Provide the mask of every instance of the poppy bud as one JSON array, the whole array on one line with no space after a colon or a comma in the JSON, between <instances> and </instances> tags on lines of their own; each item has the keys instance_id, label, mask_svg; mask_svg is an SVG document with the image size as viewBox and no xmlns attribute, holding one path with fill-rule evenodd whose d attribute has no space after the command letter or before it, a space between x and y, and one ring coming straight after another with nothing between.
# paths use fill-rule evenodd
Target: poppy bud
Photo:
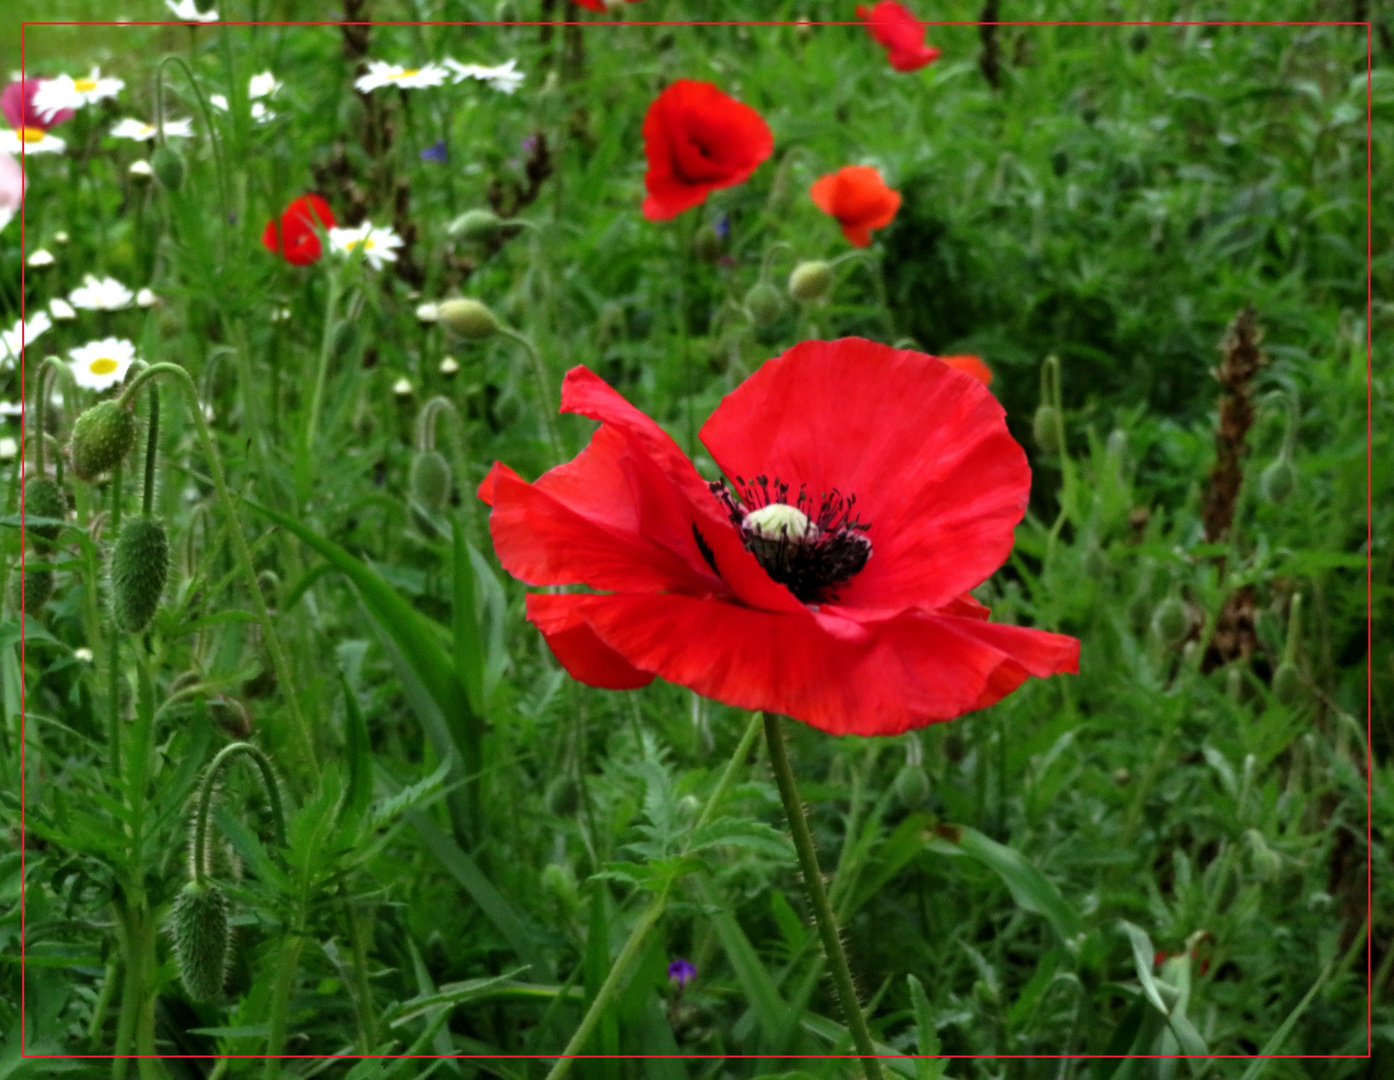
<instances>
[{"instance_id":1,"label":"poppy bud","mask_svg":"<svg viewBox=\"0 0 1394 1080\"><path fill-rule=\"evenodd\" d=\"M156 148L150 159L151 170L163 188L169 191L179 191L185 178L186 168L182 156L170 146L164 145Z\"/></svg>"},{"instance_id":2,"label":"poppy bud","mask_svg":"<svg viewBox=\"0 0 1394 1080\"><path fill-rule=\"evenodd\" d=\"M499 320L489 307L477 300L466 298L455 298L443 302L438 306L439 320L455 333L470 339L485 339L496 333L500 327Z\"/></svg>"},{"instance_id":3,"label":"poppy bud","mask_svg":"<svg viewBox=\"0 0 1394 1080\"><path fill-rule=\"evenodd\" d=\"M361 338L356 321L346 319L338 322L333 329L330 342L331 356L336 362L351 358L356 352Z\"/></svg>"},{"instance_id":4,"label":"poppy bud","mask_svg":"<svg viewBox=\"0 0 1394 1080\"><path fill-rule=\"evenodd\" d=\"M73 471L80 478L88 481L118 466L134 447L137 439L137 426L133 411L114 400L109 400L100 403L82 413L74 423L70 444L70 453Z\"/></svg>"},{"instance_id":5,"label":"poppy bud","mask_svg":"<svg viewBox=\"0 0 1394 1080\"><path fill-rule=\"evenodd\" d=\"M212 881L196 882L187 883L176 899L171 915L171 927L177 964L181 981L190 997L197 1001L213 999L221 994L225 980L231 934L227 899L220 887Z\"/></svg>"},{"instance_id":6,"label":"poppy bud","mask_svg":"<svg viewBox=\"0 0 1394 1080\"><path fill-rule=\"evenodd\" d=\"M1167 649L1175 648L1185 638L1189 628L1189 619L1184 606L1178 597L1173 594L1167 597L1157 608L1152 619L1152 629L1160 643Z\"/></svg>"},{"instance_id":7,"label":"poppy bud","mask_svg":"<svg viewBox=\"0 0 1394 1080\"><path fill-rule=\"evenodd\" d=\"M922 766L907 763L899 771L893 782L893 790L895 797L902 808L908 811L916 809L922 805L929 794L930 788L929 779Z\"/></svg>"},{"instance_id":8,"label":"poppy bud","mask_svg":"<svg viewBox=\"0 0 1394 1080\"><path fill-rule=\"evenodd\" d=\"M452 472L446 459L439 451L427 450L416 453L411 463L409 475L409 489L412 498L430 513L439 512L448 503L452 485Z\"/></svg>"},{"instance_id":9,"label":"poppy bud","mask_svg":"<svg viewBox=\"0 0 1394 1080\"><path fill-rule=\"evenodd\" d=\"M146 628L157 610L168 572L168 545L164 527L152 518L138 517L130 519L123 527L115 545L111 561L112 612L117 627L124 632L137 633Z\"/></svg>"},{"instance_id":10,"label":"poppy bud","mask_svg":"<svg viewBox=\"0 0 1394 1080\"><path fill-rule=\"evenodd\" d=\"M542 869L541 884L545 891L564 903L570 904L575 901L577 884L574 873L567 864L550 863Z\"/></svg>"},{"instance_id":11,"label":"poppy bud","mask_svg":"<svg viewBox=\"0 0 1394 1080\"><path fill-rule=\"evenodd\" d=\"M1038 446L1044 453L1054 455L1059 453L1061 448L1059 436L1059 411L1052 405L1043 402L1038 408L1033 419L1033 436Z\"/></svg>"},{"instance_id":12,"label":"poppy bud","mask_svg":"<svg viewBox=\"0 0 1394 1080\"><path fill-rule=\"evenodd\" d=\"M713 226L703 226L698 228L693 240L693 253L699 260L710 263L716 262L722 256L724 246L722 238Z\"/></svg>"},{"instance_id":13,"label":"poppy bud","mask_svg":"<svg viewBox=\"0 0 1394 1080\"><path fill-rule=\"evenodd\" d=\"M1272 681L1273 697L1281 704L1288 707L1296 707L1306 700L1306 690L1297 666L1294 662L1285 660L1278 667L1274 673Z\"/></svg>"},{"instance_id":14,"label":"poppy bud","mask_svg":"<svg viewBox=\"0 0 1394 1080\"><path fill-rule=\"evenodd\" d=\"M26 519L33 517L41 518L62 519L66 517L68 507L65 493L54 480L46 476L34 476L26 482L24 493L24 509ZM60 524L46 525L26 525L27 536L35 551L42 553L51 553L54 549L54 543L61 530Z\"/></svg>"},{"instance_id":15,"label":"poppy bud","mask_svg":"<svg viewBox=\"0 0 1394 1080\"><path fill-rule=\"evenodd\" d=\"M832 268L827 262L819 260L799 263L791 273L788 284L789 295L795 300L804 303L813 303L827 298L832 288Z\"/></svg>"},{"instance_id":16,"label":"poppy bud","mask_svg":"<svg viewBox=\"0 0 1394 1080\"><path fill-rule=\"evenodd\" d=\"M1291 496L1297 484L1297 471L1285 453L1266 466L1260 476L1260 489L1263 497L1269 504L1279 504Z\"/></svg>"},{"instance_id":17,"label":"poppy bud","mask_svg":"<svg viewBox=\"0 0 1394 1080\"><path fill-rule=\"evenodd\" d=\"M26 559L23 574L17 566L12 572L9 585L10 603L15 611L23 610L33 616L46 603L53 593L53 572L46 561L38 558Z\"/></svg>"},{"instance_id":18,"label":"poppy bud","mask_svg":"<svg viewBox=\"0 0 1394 1080\"><path fill-rule=\"evenodd\" d=\"M689 821L695 820L701 807L700 801L693 794L687 794L677 801L677 809L682 818Z\"/></svg>"},{"instance_id":19,"label":"poppy bud","mask_svg":"<svg viewBox=\"0 0 1394 1080\"><path fill-rule=\"evenodd\" d=\"M780 317L782 306L779 291L771 284L763 280L756 283L748 292L745 299L745 305L752 322L758 327L763 328L772 324Z\"/></svg>"},{"instance_id":20,"label":"poppy bud","mask_svg":"<svg viewBox=\"0 0 1394 1080\"><path fill-rule=\"evenodd\" d=\"M576 812L580 804L578 784L572 776L564 773L556 777L549 783L544 796L544 802L548 812L558 817L568 817Z\"/></svg>"},{"instance_id":21,"label":"poppy bud","mask_svg":"<svg viewBox=\"0 0 1394 1080\"><path fill-rule=\"evenodd\" d=\"M448 234L472 242L486 243L494 240L503 224L502 219L490 210L474 209L465 212L454 219L447 228Z\"/></svg>"}]
</instances>

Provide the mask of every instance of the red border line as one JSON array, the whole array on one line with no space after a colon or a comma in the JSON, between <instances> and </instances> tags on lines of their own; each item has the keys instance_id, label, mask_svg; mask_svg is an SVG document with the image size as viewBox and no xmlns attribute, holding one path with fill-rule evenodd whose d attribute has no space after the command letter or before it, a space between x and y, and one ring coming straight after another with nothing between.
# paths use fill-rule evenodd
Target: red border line
<instances>
[{"instance_id":1,"label":"red border line","mask_svg":"<svg viewBox=\"0 0 1394 1080\"><path fill-rule=\"evenodd\" d=\"M881 1060L1328 1060L1369 1059L1373 1052L1373 912L1372 781L1374 768L1372 737L1373 638L1372 427L1373 183L1373 24L1368 21L1095 21L1068 22L1000 20L993 25L1027 27L1252 27L1366 27L1367 35L1367 532L1366 544L1367 610L1367 886L1366 983L1367 1050L1365 1054L1179 1055L1052 1054L944 1055L932 1059L919 1055L874 1055ZM780 27L801 25L785 21L540 21L258 22L228 21L193 23L186 21L35 21L20 22L20 85L24 101L26 35L29 27L140 27L185 26L210 29L222 27L463 26L581 26L587 29L619 27ZM555 1061L565 1056L580 1060L861 1060L856 1054L783 1055L701 1054L561 1055L557 1054L425 1055L283 1054L277 1060L504 1060ZM115 1055L81 1054L34 1055L25 1053L26 966L26 910L25 745L26 741L25 612L22 587L20 591L20 923L20 1060L116 1060ZM20 163L24 175L20 213L21 251L20 280L20 401L25 403L25 332L27 175L25 142L20 140ZM27 411L21 406L19 457L21 544L19 567L22 583L25 565L24 523L25 443ZM131 1054L121 1059L220 1060L265 1060L269 1055ZM921 21L929 27L981 26L979 21ZM862 20L810 22L806 25L824 27L863 26Z\"/></svg>"}]
</instances>

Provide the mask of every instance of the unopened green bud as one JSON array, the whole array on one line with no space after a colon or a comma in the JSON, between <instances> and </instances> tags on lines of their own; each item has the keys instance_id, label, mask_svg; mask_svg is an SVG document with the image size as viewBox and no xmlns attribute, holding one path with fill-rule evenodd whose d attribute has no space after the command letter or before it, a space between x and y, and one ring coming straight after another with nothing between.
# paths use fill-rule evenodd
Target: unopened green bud
<instances>
[{"instance_id":1,"label":"unopened green bud","mask_svg":"<svg viewBox=\"0 0 1394 1080\"><path fill-rule=\"evenodd\" d=\"M53 572L48 561L35 557L26 559L22 573L17 565L12 571L9 584L10 604L15 611L22 610L32 617L37 614L53 593Z\"/></svg>"},{"instance_id":2,"label":"unopened green bud","mask_svg":"<svg viewBox=\"0 0 1394 1080\"><path fill-rule=\"evenodd\" d=\"M1044 453L1054 455L1060 452L1059 424L1060 420L1059 411L1052 405L1043 402L1038 408L1033 419L1033 436L1037 445Z\"/></svg>"},{"instance_id":3,"label":"unopened green bud","mask_svg":"<svg viewBox=\"0 0 1394 1080\"><path fill-rule=\"evenodd\" d=\"M210 881L188 883L177 897L171 913L171 927L177 964L181 982L191 998L199 1002L216 998L222 993L228 961L231 931L227 898L219 886Z\"/></svg>"},{"instance_id":4,"label":"unopened green bud","mask_svg":"<svg viewBox=\"0 0 1394 1080\"><path fill-rule=\"evenodd\" d=\"M336 361L342 361L350 358L356 353L361 337L357 324L354 320L346 319L337 322L332 331L330 342L331 357Z\"/></svg>"},{"instance_id":5,"label":"unopened green bud","mask_svg":"<svg viewBox=\"0 0 1394 1080\"><path fill-rule=\"evenodd\" d=\"M54 479L44 476L34 476L27 481L24 490L24 510L27 537L35 550L42 553L51 553L55 547L54 543L61 531L61 524L26 524L29 518L65 519L68 510L66 495Z\"/></svg>"},{"instance_id":6,"label":"unopened green bud","mask_svg":"<svg viewBox=\"0 0 1394 1080\"><path fill-rule=\"evenodd\" d=\"M500 322L492 310L480 301L468 298L454 298L438 304L439 321L461 336L472 339L485 339L496 333L500 327Z\"/></svg>"},{"instance_id":7,"label":"unopened green bud","mask_svg":"<svg viewBox=\"0 0 1394 1080\"><path fill-rule=\"evenodd\" d=\"M1170 595L1157 607L1152 620L1152 629L1158 640L1164 647L1170 649L1175 647L1183 641L1189 630L1189 618L1183 603L1174 595Z\"/></svg>"},{"instance_id":8,"label":"unopened green bud","mask_svg":"<svg viewBox=\"0 0 1394 1080\"><path fill-rule=\"evenodd\" d=\"M70 456L74 473L81 479L90 481L118 466L131 451L137 440L137 426L133 411L113 399L99 403L81 414L74 423L70 444Z\"/></svg>"},{"instance_id":9,"label":"unopened green bud","mask_svg":"<svg viewBox=\"0 0 1394 1080\"><path fill-rule=\"evenodd\" d=\"M745 305L752 322L758 327L764 328L774 323L779 317L783 306L779 291L769 282L761 280L750 289L745 298Z\"/></svg>"},{"instance_id":10,"label":"unopened green bud","mask_svg":"<svg viewBox=\"0 0 1394 1080\"><path fill-rule=\"evenodd\" d=\"M163 526L152 518L138 517L127 520L118 538L111 558L111 586L113 618L118 628L127 633L138 633L147 627L157 610L168 573L168 543Z\"/></svg>"},{"instance_id":11,"label":"unopened green bud","mask_svg":"<svg viewBox=\"0 0 1394 1080\"><path fill-rule=\"evenodd\" d=\"M930 781L922 766L907 763L899 771L893 782L893 793L900 806L907 811L915 810L923 804L930 792Z\"/></svg>"},{"instance_id":12,"label":"unopened green bud","mask_svg":"<svg viewBox=\"0 0 1394 1080\"><path fill-rule=\"evenodd\" d=\"M574 873L567 864L550 863L542 869L541 884L545 891L564 903L572 903L576 897L577 884Z\"/></svg>"},{"instance_id":13,"label":"unopened green bud","mask_svg":"<svg viewBox=\"0 0 1394 1080\"><path fill-rule=\"evenodd\" d=\"M1260 490L1265 501L1274 504L1281 503L1291 496L1297 485L1297 472L1291 461L1284 454L1271 462L1260 474Z\"/></svg>"},{"instance_id":14,"label":"unopened green bud","mask_svg":"<svg viewBox=\"0 0 1394 1080\"><path fill-rule=\"evenodd\" d=\"M831 290L833 277L831 267L827 262L819 260L799 263L791 273L788 284L789 295L795 300L802 303L813 303L827 298Z\"/></svg>"},{"instance_id":15,"label":"unopened green bud","mask_svg":"<svg viewBox=\"0 0 1394 1080\"><path fill-rule=\"evenodd\" d=\"M1283 661L1273 674L1272 689L1274 697L1280 704L1289 707L1294 707L1303 703L1307 697L1306 688L1296 664L1291 661Z\"/></svg>"},{"instance_id":16,"label":"unopened green bud","mask_svg":"<svg viewBox=\"0 0 1394 1080\"><path fill-rule=\"evenodd\" d=\"M429 450L416 453L411 463L409 477L410 496L427 511L434 513L443 509L449 501L452 484L452 473L448 461L439 451Z\"/></svg>"},{"instance_id":17,"label":"unopened green bud","mask_svg":"<svg viewBox=\"0 0 1394 1080\"><path fill-rule=\"evenodd\" d=\"M178 191L182 186L186 173L185 163L179 152L166 144L156 148L150 159L151 170L163 188L169 191Z\"/></svg>"},{"instance_id":18,"label":"unopened green bud","mask_svg":"<svg viewBox=\"0 0 1394 1080\"><path fill-rule=\"evenodd\" d=\"M713 226L705 225L699 227L693 239L693 254L701 261L712 263L716 262L723 254L724 242Z\"/></svg>"},{"instance_id":19,"label":"unopened green bud","mask_svg":"<svg viewBox=\"0 0 1394 1080\"><path fill-rule=\"evenodd\" d=\"M481 209L474 209L462 213L451 222L447 229L448 234L468 241L484 243L494 239L503 225L503 220L496 214L489 210Z\"/></svg>"},{"instance_id":20,"label":"unopened green bud","mask_svg":"<svg viewBox=\"0 0 1394 1080\"><path fill-rule=\"evenodd\" d=\"M580 806L579 786L574 778L566 773L554 778L549 784L544 795L544 803L549 813L561 817L572 816Z\"/></svg>"}]
</instances>

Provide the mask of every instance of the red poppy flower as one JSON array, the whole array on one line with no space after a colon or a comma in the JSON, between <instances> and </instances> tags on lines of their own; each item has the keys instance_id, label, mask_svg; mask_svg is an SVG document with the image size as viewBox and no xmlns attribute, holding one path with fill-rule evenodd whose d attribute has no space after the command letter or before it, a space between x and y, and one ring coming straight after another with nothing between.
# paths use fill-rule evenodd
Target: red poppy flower
<instances>
[{"instance_id":1,"label":"red poppy flower","mask_svg":"<svg viewBox=\"0 0 1394 1080\"><path fill-rule=\"evenodd\" d=\"M262 241L267 250L280 254L293 265L306 266L318 261L322 253L321 241L315 230L316 225L326 230L337 225L335 215L322 197L312 194L294 199L280 218L278 235L277 223L269 220L263 234Z\"/></svg>"},{"instance_id":2,"label":"red poppy flower","mask_svg":"<svg viewBox=\"0 0 1394 1080\"><path fill-rule=\"evenodd\" d=\"M664 90L650 105L643 127L648 168L645 180L648 195L643 204L643 214L651 220L667 220L703 202L711 191L743 183L773 151L773 137L766 123L755 110L734 100L711 83L680 79Z\"/></svg>"},{"instance_id":3,"label":"red poppy flower","mask_svg":"<svg viewBox=\"0 0 1394 1080\"><path fill-rule=\"evenodd\" d=\"M605 13L609 10L604 0L573 0L573 2L591 11L599 13ZM627 0L631 3L638 2L638 0Z\"/></svg>"},{"instance_id":4,"label":"red poppy flower","mask_svg":"<svg viewBox=\"0 0 1394 1080\"><path fill-rule=\"evenodd\" d=\"M836 219L849 242L858 247L868 247L871 242L870 230L884 228L893 220L901 202L901 195L886 186L878 170L870 166L847 166L835 172L822 177L810 186L810 196L819 209Z\"/></svg>"},{"instance_id":5,"label":"red poppy flower","mask_svg":"<svg viewBox=\"0 0 1394 1080\"><path fill-rule=\"evenodd\" d=\"M27 128L45 131L72 118L75 112L71 109L60 109L42 118L32 103L44 80L27 78L22 81L16 80L8 84L0 94L0 110L15 132Z\"/></svg>"},{"instance_id":6,"label":"red poppy flower","mask_svg":"<svg viewBox=\"0 0 1394 1080\"><path fill-rule=\"evenodd\" d=\"M617 689L640 687L658 676L734 706L782 712L834 734L889 735L991 705L1031 677L1078 670L1078 641L1061 635L987 621L988 611L967 594L1006 559L1027 503L1031 475L1024 452L1008 433L1003 409L980 383L930 356L852 338L802 343L767 363L724 399L702 429L701 439L735 488L704 481L669 435L583 366L567 373L561 408L602 422L586 450L531 484L497 462L478 492L493 508L489 525L499 559L508 571L533 586L583 584L601 592L528 595L527 612L567 671L589 685Z\"/></svg>"},{"instance_id":7,"label":"red poppy flower","mask_svg":"<svg viewBox=\"0 0 1394 1080\"><path fill-rule=\"evenodd\" d=\"M886 49L890 65L898 71L908 72L920 69L936 61L942 53L938 48L925 45L926 26L901 4L891 0L881 0L869 9L861 5L856 8L858 16L866 21L868 30L872 37Z\"/></svg>"},{"instance_id":8,"label":"red poppy flower","mask_svg":"<svg viewBox=\"0 0 1394 1080\"><path fill-rule=\"evenodd\" d=\"M941 356L944 363L975 378L985 386L990 385L993 379L993 374L991 370L978 356L969 354Z\"/></svg>"}]
</instances>

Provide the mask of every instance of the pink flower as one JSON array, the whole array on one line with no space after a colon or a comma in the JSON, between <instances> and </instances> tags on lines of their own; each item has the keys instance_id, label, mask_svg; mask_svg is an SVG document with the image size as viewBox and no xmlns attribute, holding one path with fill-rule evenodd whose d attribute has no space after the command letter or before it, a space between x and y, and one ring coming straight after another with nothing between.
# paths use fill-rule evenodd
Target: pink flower
<instances>
[{"instance_id":1,"label":"pink flower","mask_svg":"<svg viewBox=\"0 0 1394 1080\"><path fill-rule=\"evenodd\" d=\"M71 118L74 114L73 109L59 109L44 119L34 107L33 100L43 80L28 78L11 82L0 94L0 109L13 129L35 128L45 131Z\"/></svg>"}]
</instances>

